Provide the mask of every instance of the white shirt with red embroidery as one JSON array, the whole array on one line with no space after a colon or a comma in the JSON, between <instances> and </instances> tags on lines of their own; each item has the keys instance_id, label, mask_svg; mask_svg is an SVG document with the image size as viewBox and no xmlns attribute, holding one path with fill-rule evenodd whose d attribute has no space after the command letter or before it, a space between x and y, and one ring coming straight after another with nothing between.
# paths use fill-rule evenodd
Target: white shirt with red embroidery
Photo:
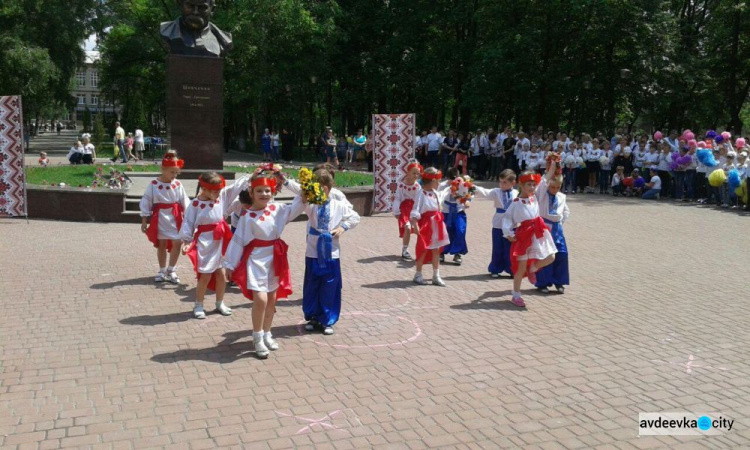
<instances>
[{"instance_id":1,"label":"white shirt with red embroidery","mask_svg":"<svg viewBox=\"0 0 750 450\"><path fill-rule=\"evenodd\" d=\"M427 191L421 190L418 196L410 215L410 219L420 220L423 214L433 211L437 212L441 210L442 204L450 193L450 190L442 189L444 190L437 190ZM440 229L435 226L432 227L432 233L430 241L426 248L430 249L434 249L442 247L450 243L448 236L447 230L444 223L442 225L444 238L440 240ZM435 223L433 218L433 224Z\"/></svg>"},{"instance_id":2,"label":"white shirt with red embroidery","mask_svg":"<svg viewBox=\"0 0 750 450\"><path fill-rule=\"evenodd\" d=\"M221 190L219 197L216 201L195 199L191 202L186 210L179 236L180 240L186 243L192 242L194 234L199 226L223 222L228 214L230 204L238 197L240 191L248 189L249 176L245 176L231 185L226 187ZM196 244L198 259L198 273L213 273L221 267L222 257L222 240L214 240L213 232L202 232Z\"/></svg>"},{"instance_id":3,"label":"white shirt with red embroidery","mask_svg":"<svg viewBox=\"0 0 750 450\"><path fill-rule=\"evenodd\" d=\"M503 217L502 224L503 233L504 237L515 236L514 228L525 221L534 219L539 216L539 202L535 196L525 198L517 197L510 205ZM518 257L518 260L535 259L543 259L550 255L557 252L555 244L549 230L545 230L541 238L532 235L531 246L527 249L525 255Z\"/></svg>"},{"instance_id":4,"label":"white shirt with red embroidery","mask_svg":"<svg viewBox=\"0 0 750 450\"><path fill-rule=\"evenodd\" d=\"M240 262L245 246L255 239L267 241L272 241L280 238L285 226L304 211L305 205L298 195L291 204L271 202L262 210L246 209L242 212L233 237L227 249L224 261L224 267L230 270L234 270ZM247 262L247 289L258 292L275 292L279 286L279 279L274 270L274 246L269 246L254 248Z\"/></svg>"},{"instance_id":5,"label":"white shirt with red embroidery","mask_svg":"<svg viewBox=\"0 0 750 450\"><path fill-rule=\"evenodd\" d=\"M171 183L166 183L154 178L148 185L140 202L140 215L143 217L151 217L154 204L169 204L176 203L182 206L184 212L189 204L189 198L181 182L174 179ZM179 239L179 231L176 220L171 209L162 209L158 211L159 216L158 229L158 239L162 239L175 240Z\"/></svg>"},{"instance_id":6,"label":"white shirt with red embroidery","mask_svg":"<svg viewBox=\"0 0 750 450\"><path fill-rule=\"evenodd\" d=\"M419 194L422 189L420 184L416 181L412 185L408 185L402 182L399 183L395 193L392 205L392 213L396 216L400 216L400 211L401 203L407 200L411 200L415 202Z\"/></svg>"}]
</instances>

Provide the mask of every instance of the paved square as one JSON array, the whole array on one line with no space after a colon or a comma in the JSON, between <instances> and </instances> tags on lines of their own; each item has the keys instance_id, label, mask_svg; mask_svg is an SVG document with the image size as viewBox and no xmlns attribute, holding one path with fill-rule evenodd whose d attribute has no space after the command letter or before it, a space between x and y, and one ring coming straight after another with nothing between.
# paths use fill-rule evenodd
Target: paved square
<instances>
[{"instance_id":1,"label":"paved square","mask_svg":"<svg viewBox=\"0 0 750 450\"><path fill-rule=\"evenodd\" d=\"M227 318L212 314L204 322L190 318L196 286L186 257L179 262L183 286L154 286L155 254L137 225L0 220L0 250L3 272L0 283L0 449L107 448L393 448L745 448L750 446L750 295L748 277L750 217L695 206L578 195L570 198L572 216L565 229L570 250L572 284L565 295L542 296L527 290L528 311L509 304L510 279L491 280L485 272L489 261L491 204L477 200L469 211L469 254L460 268L447 263L441 270L448 288L412 285L413 269L395 256L400 250L396 221L386 214L366 219L343 238L344 306L335 336L309 335L300 329L304 223L290 224L284 237L289 244L295 296L279 305L274 330L282 349L263 362L253 357L249 304L235 288L226 297L235 314ZM736 421L732 432L710 437L637 437L638 412L717 412Z\"/></svg>"}]
</instances>

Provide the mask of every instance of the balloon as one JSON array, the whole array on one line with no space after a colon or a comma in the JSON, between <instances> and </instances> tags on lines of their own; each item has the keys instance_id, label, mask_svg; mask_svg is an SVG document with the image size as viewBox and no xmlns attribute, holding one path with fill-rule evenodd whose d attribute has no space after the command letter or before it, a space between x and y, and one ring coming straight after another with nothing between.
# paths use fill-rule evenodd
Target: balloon
<instances>
[{"instance_id":1,"label":"balloon","mask_svg":"<svg viewBox=\"0 0 750 450\"><path fill-rule=\"evenodd\" d=\"M654 133L654 140L659 141L663 138L663 136L662 132L658 131Z\"/></svg>"},{"instance_id":2,"label":"balloon","mask_svg":"<svg viewBox=\"0 0 750 450\"><path fill-rule=\"evenodd\" d=\"M745 139L743 138L738 138L735 143L735 147L738 149L741 149L745 147L746 143Z\"/></svg>"},{"instance_id":3,"label":"balloon","mask_svg":"<svg viewBox=\"0 0 750 450\"><path fill-rule=\"evenodd\" d=\"M724 140L730 140L731 138L731 133L727 131L725 131L721 133L721 137L722 136Z\"/></svg>"},{"instance_id":4,"label":"balloon","mask_svg":"<svg viewBox=\"0 0 750 450\"><path fill-rule=\"evenodd\" d=\"M698 144L695 139L690 139L688 142L689 149L690 148L696 148ZM704 144L705 146L705 143Z\"/></svg>"},{"instance_id":5,"label":"balloon","mask_svg":"<svg viewBox=\"0 0 750 450\"><path fill-rule=\"evenodd\" d=\"M684 134L683 135L683 139L687 141L692 140L695 138L695 134L692 131L686 130Z\"/></svg>"}]
</instances>

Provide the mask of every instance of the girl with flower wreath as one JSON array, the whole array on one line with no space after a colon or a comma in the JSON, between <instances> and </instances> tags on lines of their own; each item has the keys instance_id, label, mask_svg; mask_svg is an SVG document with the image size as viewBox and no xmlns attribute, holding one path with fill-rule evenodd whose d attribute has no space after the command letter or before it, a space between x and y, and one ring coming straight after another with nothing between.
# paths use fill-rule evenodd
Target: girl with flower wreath
<instances>
[{"instance_id":1,"label":"girl with flower wreath","mask_svg":"<svg viewBox=\"0 0 750 450\"><path fill-rule=\"evenodd\" d=\"M416 250L416 271L413 282L420 285L425 285L429 283L423 278L422 269L425 262L431 262L433 269L432 285L444 287L446 286L440 276L439 263L441 248L449 244L448 233L444 221L441 205L450 193L448 189L438 190L439 184L442 177L442 172L433 167L428 167L422 174L422 189L419 194L410 215L412 229L419 229L419 235Z\"/></svg>"},{"instance_id":2,"label":"girl with flower wreath","mask_svg":"<svg viewBox=\"0 0 750 450\"><path fill-rule=\"evenodd\" d=\"M277 181L273 172L260 171L254 174L250 183L250 192L251 206L242 211L234 235L229 244L223 266L227 271L227 277L237 283L245 297L253 301L252 315L253 338L256 356L261 359L266 359L271 351L278 350L279 345L273 338L271 330L277 300L286 298L292 293L291 274L287 258L288 245L280 238L285 226L304 211L306 199L301 195L296 196L291 204L278 203L273 200L277 190Z\"/></svg>"},{"instance_id":3,"label":"girl with flower wreath","mask_svg":"<svg viewBox=\"0 0 750 450\"><path fill-rule=\"evenodd\" d=\"M179 233L185 211L189 204L189 198L182 184L176 179L184 165L184 161L177 157L175 150L170 150L164 156L161 165L161 175L148 184L140 203L140 214L142 218L141 230L157 250L157 258L160 269L153 280L157 283L168 282L179 285L180 281L175 269L180 253L181 244L179 240ZM169 252L169 262L167 265L167 256Z\"/></svg>"},{"instance_id":4,"label":"girl with flower wreath","mask_svg":"<svg viewBox=\"0 0 750 450\"><path fill-rule=\"evenodd\" d=\"M462 256L468 254L468 249L466 241L467 217L465 210L469 208L476 188L468 176L461 177L457 168L448 168L447 173L447 180L439 184L438 191L447 190L449 193L441 205L450 243L441 249L440 262L444 262L446 255L453 255L453 262L460 266L462 262Z\"/></svg>"},{"instance_id":5,"label":"girl with flower wreath","mask_svg":"<svg viewBox=\"0 0 750 450\"><path fill-rule=\"evenodd\" d=\"M402 181L398 185L392 205L392 213L397 219L399 230L399 237L402 238L402 251L401 256L403 260L411 260L413 259L408 250L412 231L419 233L417 229L413 230L410 221L410 214L412 210L416 199L422 189L418 181L422 173L423 167L415 160L411 160L406 168L406 173Z\"/></svg>"},{"instance_id":6,"label":"girl with flower wreath","mask_svg":"<svg viewBox=\"0 0 750 450\"><path fill-rule=\"evenodd\" d=\"M511 203L502 218L502 228L504 237L512 243L510 252L511 260L511 269L514 275L512 298L512 303L520 307L526 306L520 292L522 281L526 276L533 285L537 280L537 272L554 261L557 249L549 229L539 214L539 206L535 191L541 180L541 175L527 171L522 173L519 179L520 194Z\"/></svg>"},{"instance_id":7,"label":"girl with flower wreath","mask_svg":"<svg viewBox=\"0 0 750 450\"><path fill-rule=\"evenodd\" d=\"M227 186L223 177L215 172L208 172L199 175L199 194L189 205L186 210L179 235L183 243L182 252L188 256L192 263L198 279L196 291L196 301L193 310L195 319L206 319L203 305L207 290L216 291L216 311L225 316L232 315L232 310L224 304L223 299L226 287L226 278L222 263L223 256L232 237L232 233L225 219L229 214L229 207L242 191L248 188L249 176L242 177L231 186Z\"/></svg>"}]
</instances>

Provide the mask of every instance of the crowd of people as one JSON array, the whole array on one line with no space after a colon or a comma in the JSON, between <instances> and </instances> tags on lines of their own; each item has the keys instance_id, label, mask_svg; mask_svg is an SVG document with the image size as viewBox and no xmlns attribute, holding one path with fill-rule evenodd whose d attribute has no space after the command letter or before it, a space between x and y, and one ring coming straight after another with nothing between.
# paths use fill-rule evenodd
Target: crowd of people
<instances>
[{"instance_id":1,"label":"crowd of people","mask_svg":"<svg viewBox=\"0 0 750 450\"><path fill-rule=\"evenodd\" d=\"M733 140L729 132L718 133L709 129L701 138L689 129L679 133L672 129L667 137L660 132L649 135L628 134L619 128L613 137L606 137L600 131L594 136L584 133L570 137L564 132L544 132L541 127L529 135L522 131L515 131L508 127L498 133L491 128L473 133L457 133L453 130L443 133L433 126L430 131L424 130L416 140L416 156L422 164L434 166L444 171L452 167L479 180L498 181L503 170L510 169L517 174L525 170L543 171L549 153L558 153L563 171L563 192L573 194L585 193L620 196L636 196L646 199L668 198L680 201L716 204L724 208L748 208L747 179L750 174L746 140L740 137ZM709 176L718 169L724 172L724 181L716 186L712 185Z\"/></svg>"}]
</instances>

